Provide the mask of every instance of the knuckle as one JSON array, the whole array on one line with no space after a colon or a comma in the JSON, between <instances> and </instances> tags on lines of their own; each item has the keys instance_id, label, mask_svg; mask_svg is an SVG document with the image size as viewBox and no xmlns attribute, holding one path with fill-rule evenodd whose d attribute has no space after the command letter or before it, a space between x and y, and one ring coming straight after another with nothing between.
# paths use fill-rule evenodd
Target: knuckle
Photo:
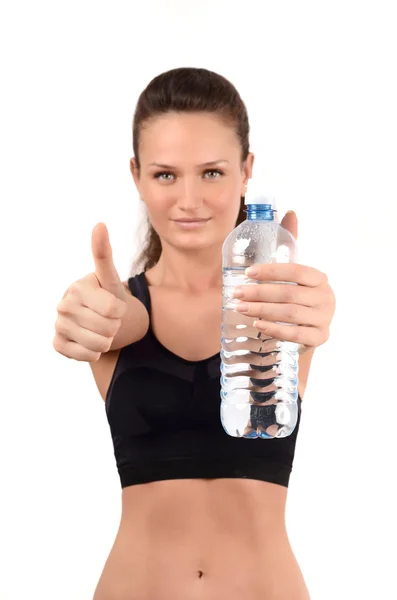
<instances>
[{"instance_id":1,"label":"knuckle","mask_svg":"<svg viewBox=\"0 0 397 600\"><path fill-rule=\"evenodd\" d=\"M64 315L73 314L81 303L81 298L80 294L73 292L68 291L58 305L57 308L58 313Z\"/></svg>"},{"instance_id":2,"label":"knuckle","mask_svg":"<svg viewBox=\"0 0 397 600\"><path fill-rule=\"evenodd\" d=\"M56 308L57 312L60 314L65 314L68 310L69 303L68 298L68 296L64 296L64 297L58 304Z\"/></svg>"},{"instance_id":3,"label":"knuckle","mask_svg":"<svg viewBox=\"0 0 397 600\"><path fill-rule=\"evenodd\" d=\"M336 307L336 296L332 288L329 285L328 290L328 301L330 305L334 308Z\"/></svg>"},{"instance_id":4,"label":"knuckle","mask_svg":"<svg viewBox=\"0 0 397 600\"><path fill-rule=\"evenodd\" d=\"M109 333L109 337L114 337L118 331L121 325L121 319L113 319L111 325Z\"/></svg>"},{"instance_id":5,"label":"knuckle","mask_svg":"<svg viewBox=\"0 0 397 600\"><path fill-rule=\"evenodd\" d=\"M117 298L115 297L111 297L106 300L103 311L103 315L106 317L111 318L118 314L119 308L119 302Z\"/></svg>"},{"instance_id":6,"label":"knuckle","mask_svg":"<svg viewBox=\"0 0 397 600\"><path fill-rule=\"evenodd\" d=\"M320 284L326 285L329 282L327 274L324 274L326 273L320 271Z\"/></svg>"},{"instance_id":7,"label":"knuckle","mask_svg":"<svg viewBox=\"0 0 397 600\"><path fill-rule=\"evenodd\" d=\"M287 321L295 322L297 320L298 316L299 308L295 305L291 304L286 307L286 315Z\"/></svg>"},{"instance_id":8,"label":"knuckle","mask_svg":"<svg viewBox=\"0 0 397 600\"><path fill-rule=\"evenodd\" d=\"M296 343L300 344L304 344L305 342L303 338L304 338L304 332L302 327L298 326L294 329L296 329L295 334L295 339Z\"/></svg>"},{"instance_id":9,"label":"knuckle","mask_svg":"<svg viewBox=\"0 0 397 600\"><path fill-rule=\"evenodd\" d=\"M120 319L107 319L106 324L105 324L101 333L107 338L114 338L119 328L121 322Z\"/></svg>"},{"instance_id":10,"label":"knuckle","mask_svg":"<svg viewBox=\"0 0 397 600\"><path fill-rule=\"evenodd\" d=\"M127 311L127 302L123 300L119 300L118 298L117 303L117 311L115 315L115 316L118 319L123 318Z\"/></svg>"},{"instance_id":11,"label":"knuckle","mask_svg":"<svg viewBox=\"0 0 397 600\"><path fill-rule=\"evenodd\" d=\"M336 299L333 290L327 286L322 292L318 299L317 306L325 313L329 313L333 314L336 308Z\"/></svg>"},{"instance_id":12,"label":"knuckle","mask_svg":"<svg viewBox=\"0 0 397 600\"><path fill-rule=\"evenodd\" d=\"M317 347L325 343L326 339L325 340L324 332L316 328L313 328L313 330L311 333L310 346L315 347Z\"/></svg>"},{"instance_id":13,"label":"knuckle","mask_svg":"<svg viewBox=\"0 0 397 600\"><path fill-rule=\"evenodd\" d=\"M293 303L295 299L295 290L292 288L295 286L289 285L284 285L284 301L288 303Z\"/></svg>"},{"instance_id":14,"label":"knuckle","mask_svg":"<svg viewBox=\"0 0 397 600\"><path fill-rule=\"evenodd\" d=\"M299 277L301 270L301 265L297 263L290 263L291 269L291 271L292 281L296 281Z\"/></svg>"},{"instance_id":15,"label":"knuckle","mask_svg":"<svg viewBox=\"0 0 397 600\"><path fill-rule=\"evenodd\" d=\"M62 353L63 348L64 344L60 337L57 335L56 335L53 340L53 347L57 353Z\"/></svg>"},{"instance_id":16,"label":"knuckle","mask_svg":"<svg viewBox=\"0 0 397 600\"><path fill-rule=\"evenodd\" d=\"M67 296L67 295L72 294L79 296L81 293L81 284L80 280L77 280L70 285L66 293L66 298Z\"/></svg>"},{"instance_id":17,"label":"knuckle","mask_svg":"<svg viewBox=\"0 0 397 600\"><path fill-rule=\"evenodd\" d=\"M324 343L329 340L330 334L330 330L328 326L327 328L325 328L320 337L321 341L320 343Z\"/></svg>"},{"instance_id":18,"label":"knuckle","mask_svg":"<svg viewBox=\"0 0 397 600\"><path fill-rule=\"evenodd\" d=\"M59 337L64 338L68 337L69 329L67 321L67 320L60 316L57 320L55 326L56 331Z\"/></svg>"},{"instance_id":19,"label":"knuckle","mask_svg":"<svg viewBox=\"0 0 397 600\"><path fill-rule=\"evenodd\" d=\"M257 308L257 310L255 310L255 314L254 317L256 315L264 318L267 314L266 308L266 304L263 301L256 304Z\"/></svg>"}]
</instances>

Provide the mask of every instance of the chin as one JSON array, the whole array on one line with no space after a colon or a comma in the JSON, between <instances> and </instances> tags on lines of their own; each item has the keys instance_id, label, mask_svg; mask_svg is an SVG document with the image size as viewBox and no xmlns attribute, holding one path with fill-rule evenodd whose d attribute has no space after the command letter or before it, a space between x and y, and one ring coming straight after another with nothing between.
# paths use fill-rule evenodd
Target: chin
<instances>
[{"instance_id":1,"label":"chin","mask_svg":"<svg viewBox=\"0 0 397 600\"><path fill-rule=\"evenodd\" d=\"M176 247L181 249L192 250L198 250L211 247L218 242L215 240L207 238L197 239L192 239L193 237L192 235L190 239L173 239L171 243Z\"/></svg>"},{"instance_id":2,"label":"chin","mask_svg":"<svg viewBox=\"0 0 397 600\"><path fill-rule=\"evenodd\" d=\"M222 230L203 231L198 229L186 230L178 232L167 230L165 235L160 234L160 238L173 247L182 250L195 250L199 251L204 249L222 247L223 244L233 227L229 228L225 228L225 223Z\"/></svg>"},{"instance_id":3,"label":"chin","mask_svg":"<svg viewBox=\"0 0 397 600\"><path fill-rule=\"evenodd\" d=\"M180 235L168 235L163 238L169 245L180 250L198 251L216 246L222 245L223 241L215 236L191 231L193 232L185 232Z\"/></svg>"}]
</instances>

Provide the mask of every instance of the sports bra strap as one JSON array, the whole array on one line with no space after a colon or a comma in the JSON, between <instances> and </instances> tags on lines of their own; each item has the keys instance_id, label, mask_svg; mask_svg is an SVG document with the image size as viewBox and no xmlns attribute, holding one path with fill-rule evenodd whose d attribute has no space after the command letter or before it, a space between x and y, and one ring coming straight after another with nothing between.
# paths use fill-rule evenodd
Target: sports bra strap
<instances>
[{"instance_id":1,"label":"sports bra strap","mask_svg":"<svg viewBox=\"0 0 397 600\"><path fill-rule=\"evenodd\" d=\"M128 285L130 290L132 294L142 302L146 308L150 318L151 314L151 303L150 294L144 271L128 279Z\"/></svg>"}]
</instances>

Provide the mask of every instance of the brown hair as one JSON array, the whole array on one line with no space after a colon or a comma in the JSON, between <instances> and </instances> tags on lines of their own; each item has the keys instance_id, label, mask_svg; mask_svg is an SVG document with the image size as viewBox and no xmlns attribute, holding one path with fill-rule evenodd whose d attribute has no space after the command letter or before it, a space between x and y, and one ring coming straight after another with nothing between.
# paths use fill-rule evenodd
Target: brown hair
<instances>
[{"instance_id":1,"label":"brown hair","mask_svg":"<svg viewBox=\"0 0 397 600\"><path fill-rule=\"evenodd\" d=\"M163 73L154 78L140 95L135 110L133 122L133 149L137 167L140 168L139 155L139 143L141 130L146 122L159 115L170 112L204 112L215 113L227 123L234 127L241 144L241 158L242 162L246 159L249 153L249 122L246 107L234 85L223 76L203 68L178 68ZM147 217L146 222L148 233L144 241L142 250L134 262L133 269L140 269L146 271L157 263L161 254L161 240ZM245 219L244 206L244 197L242 197L236 225L240 224Z\"/></svg>"}]
</instances>

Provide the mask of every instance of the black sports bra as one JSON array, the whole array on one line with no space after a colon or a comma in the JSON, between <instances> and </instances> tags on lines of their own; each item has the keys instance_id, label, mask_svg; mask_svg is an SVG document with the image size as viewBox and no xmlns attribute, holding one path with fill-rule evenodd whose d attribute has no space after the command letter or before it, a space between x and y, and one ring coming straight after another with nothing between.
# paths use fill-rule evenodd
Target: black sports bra
<instances>
[{"instance_id":1,"label":"black sports bra","mask_svg":"<svg viewBox=\"0 0 397 600\"><path fill-rule=\"evenodd\" d=\"M230 437L224 430L220 418L220 354L198 361L188 361L178 356L162 345L149 325L148 331L142 339L121 349L107 394L105 405L114 447L114 453L122 487L159 480L197 478L244 478L261 480L288 486L294 455L301 414L301 397L298 397L299 412L297 425L289 437L277 439L251 439ZM144 271L128 280L130 291L145 305L151 317L150 295ZM259 422L263 416L255 413L250 418Z\"/></svg>"}]
</instances>

